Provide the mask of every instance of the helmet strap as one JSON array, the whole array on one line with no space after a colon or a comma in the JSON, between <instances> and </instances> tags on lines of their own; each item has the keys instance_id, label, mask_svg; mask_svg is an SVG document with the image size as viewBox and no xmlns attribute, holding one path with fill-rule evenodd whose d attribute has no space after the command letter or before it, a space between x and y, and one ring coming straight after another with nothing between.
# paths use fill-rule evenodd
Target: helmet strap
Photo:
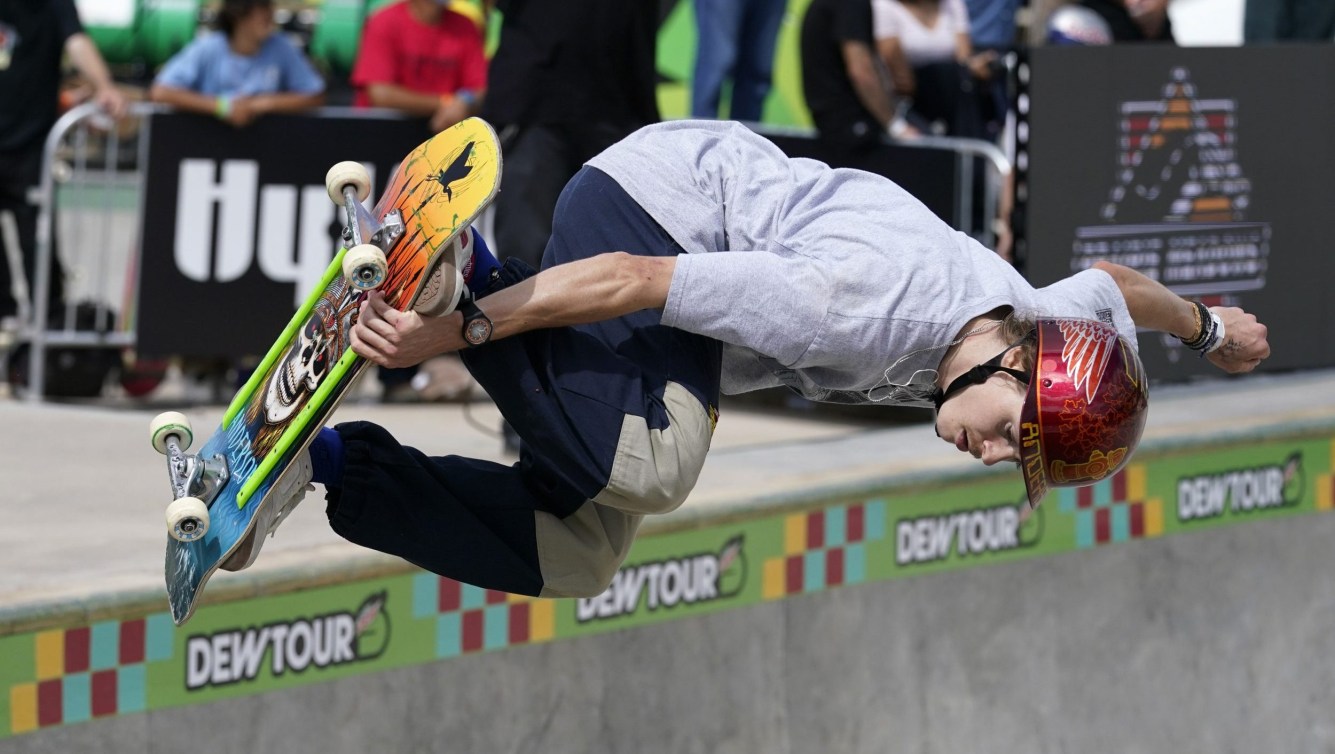
<instances>
[{"instance_id":1,"label":"helmet strap","mask_svg":"<svg viewBox=\"0 0 1335 754\"><path fill-rule=\"evenodd\" d=\"M1032 377L1032 372L1026 372L1003 366L1000 363L1007 353L1031 340L1036 336L1036 332L1030 332L984 363L974 366L953 380L944 391L938 389L932 396L938 412L944 402L969 386L986 382L992 375L998 372L1008 374L1024 385L1028 385Z\"/></svg>"}]
</instances>

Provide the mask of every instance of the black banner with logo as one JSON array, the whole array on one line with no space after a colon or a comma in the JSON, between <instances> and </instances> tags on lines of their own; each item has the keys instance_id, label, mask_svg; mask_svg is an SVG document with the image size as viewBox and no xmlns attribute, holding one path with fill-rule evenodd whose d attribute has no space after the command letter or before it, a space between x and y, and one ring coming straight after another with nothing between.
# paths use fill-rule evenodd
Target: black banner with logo
<instances>
[{"instance_id":1,"label":"black banner with logo","mask_svg":"<svg viewBox=\"0 0 1335 754\"><path fill-rule=\"evenodd\" d=\"M138 350L143 354L224 357L263 355L339 249L342 212L329 198L323 183L327 168L344 159L367 164L373 178L372 202L401 158L430 135L423 121L325 114L321 117L269 116L245 128L235 128L217 120L186 114L152 115L143 203L143 236L137 323Z\"/></svg>"},{"instance_id":2,"label":"black banner with logo","mask_svg":"<svg viewBox=\"0 0 1335 754\"><path fill-rule=\"evenodd\" d=\"M1104 259L1136 268L1184 296L1246 308L1270 326L1271 357L1263 366L1270 371L1335 364L1335 303L1326 288L1335 264L1327 250L1335 148L1328 132L1335 113L1335 47L1301 45L1212 49L1136 45L1093 48L1042 48L1033 51L1028 102L1028 279L1043 286ZM1145 332L1139 338L1143 361L1153 377L1176 379L1219 372L1169 336Z\"/></svg>"}]
</instances>

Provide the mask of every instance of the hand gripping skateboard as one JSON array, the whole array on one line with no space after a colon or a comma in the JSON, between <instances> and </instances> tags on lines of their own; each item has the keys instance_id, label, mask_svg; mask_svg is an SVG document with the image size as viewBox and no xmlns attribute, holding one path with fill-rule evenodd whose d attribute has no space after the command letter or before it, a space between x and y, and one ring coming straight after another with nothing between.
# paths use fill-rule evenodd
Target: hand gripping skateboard
<instances>
[{"instance_id":1,"label":"hand gripping skateboard","mask_svg":"<svg viewBox=\"0 0 1335 754\"><path fill-rule=\"evenodd\" d=\"M328 172L326 183L331 199L344 207L348 218L343 248L330 264L317 288L298 311L229 406L219 427L196 454L188 454L193 434L186 416L172 411L156 417L149 428L153 447L166 456L173 499L167 510L166 584L173 620L180 626L195 612L205 582L254 530L258 512L265 506L283 504L269 494L289 470L289 465L308 445L367 364L350 349L350 332L365 292L378 288L392 307L437 315L453 311L464 289L461 264L472 258L467 228L490 203L499 187L502 162L496 135L486 122L472 117L432 137L407 155L372 211L362 204L370 193L370 178L361 164L339 163Z\"/></svg>"}]
</instances>

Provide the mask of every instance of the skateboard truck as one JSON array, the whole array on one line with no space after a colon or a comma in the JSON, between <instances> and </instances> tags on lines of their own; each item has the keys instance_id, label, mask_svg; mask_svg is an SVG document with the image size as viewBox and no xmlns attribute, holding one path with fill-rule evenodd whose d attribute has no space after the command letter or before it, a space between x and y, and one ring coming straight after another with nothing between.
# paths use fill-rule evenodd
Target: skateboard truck
<instances>
[{"instance_id":1,"label":"skateboard truck","mask_svg":"<svg viewBox=\"0 0 1335 754\"><path fill-rule=\"evenodd\" d=\"M355 289L368 291L378 287L384 280L388 270L385 252L406 230L400 211L396 210L381 218L374 217L362 203L370 195L370 177L365 167L358 162L344 161L332 166L326 176L326 187L331 200L344 208L348 223L342 234L346 249L342 265L344 274Z\"/></svg>"},{"instance_id":2,"label":"skateboard truck","mask_svg":"<svg viewBox=\"0 0 1335 754\"><path fill-rule=\"evenodd\" d=\"M178 412L166 412L157 416L150 425L150 436L153 447L167 457L169 480L175 500L167 509L167 523L170 535L179 541L188 542L202 538L209 528L208 507L230 478L230 472L225 455L218 454L205 458L186 453L194 438L188 419Z\"/></svg>"}]
</instances>

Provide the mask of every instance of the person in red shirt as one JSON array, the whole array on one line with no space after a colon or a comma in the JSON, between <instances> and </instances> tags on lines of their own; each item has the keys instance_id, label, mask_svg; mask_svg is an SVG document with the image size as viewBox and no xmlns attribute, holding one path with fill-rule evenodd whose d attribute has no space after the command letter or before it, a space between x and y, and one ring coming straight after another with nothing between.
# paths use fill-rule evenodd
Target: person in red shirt
<instances>
[{"instance_id":1,"label":"person in red shirt","mask_svg":"<svg viewBox=\"0 0 1335 754\"><path fill-rule=\"evenodd\" d=\"M350 82L356 89L354 104L360 107L382 107L395 109L411 115L429 117L432 131L442 130L476 113L486 89L487 64L481 32L471 19L446 8L442 0L402 0L377 11L367 21Z\"/></svg>"}]
</instances>

